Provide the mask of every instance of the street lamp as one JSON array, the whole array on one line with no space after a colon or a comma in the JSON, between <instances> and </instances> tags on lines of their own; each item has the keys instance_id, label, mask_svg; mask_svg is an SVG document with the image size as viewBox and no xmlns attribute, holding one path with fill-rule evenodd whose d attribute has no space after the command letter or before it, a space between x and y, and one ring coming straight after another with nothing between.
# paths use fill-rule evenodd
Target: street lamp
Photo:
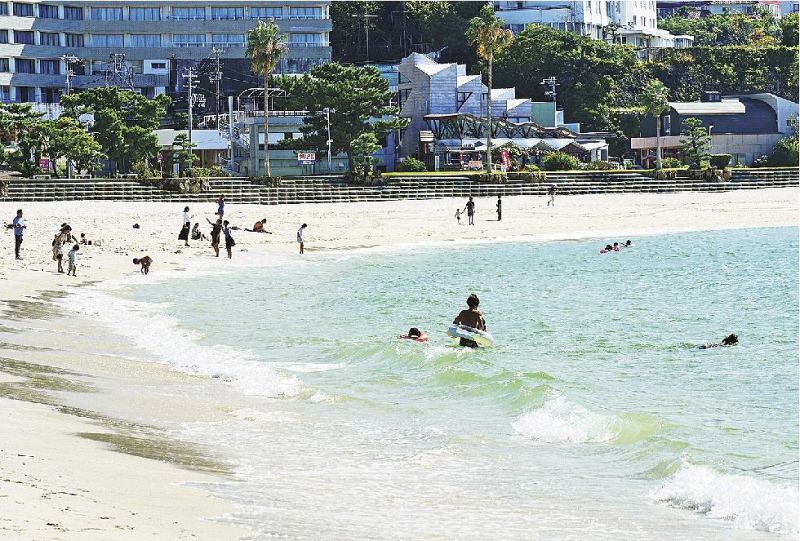
<instances>
[{"instance_id":1,"label":"street lamp","mask_svg":"<svg viewBox=\"0 0 800 541\"><path fill-rule=\"evenodd\" d=\"M326 140L327 148L327 153L328 171L329 175L331 171L331 148L333 141L331 137L330 120L330 114L331 112L335 113L335 109L326 107L322 110L326 114L327 126L327 142Z\"/></svg>"},{"instance_id":2,"label":"street lamp","mask_svg":"<svg viewBox=\"0 0 800 541\"><path fill-rule=\"evenodd\" d=\"M708 128L708 135L711 136L711 131L714 127L714 125L709 125Z\"/></svg>"}]
</instances>

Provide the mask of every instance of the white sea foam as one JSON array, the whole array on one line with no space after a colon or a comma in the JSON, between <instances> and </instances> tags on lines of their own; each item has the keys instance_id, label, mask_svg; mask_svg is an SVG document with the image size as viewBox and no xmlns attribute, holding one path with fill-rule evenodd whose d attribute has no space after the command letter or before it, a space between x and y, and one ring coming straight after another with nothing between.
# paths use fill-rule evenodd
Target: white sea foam
<instances>
[{"instance_id":1,"label":"white sea foam","mask_svg":"<svg viewBox=\"0 0 800 541\"><path fill-rule=\"evenodd\" d=\"M743 475L727 474L719 472L708 466L691 464L685 460L680 469L660 487L652 492L652 498L675 507L693 510L713 518L732 520L737 527L793 535L798 534L798 507L800 503L797 485L779 484Z\"/></svg>"},{"instance_id":2,"label":"white sea foam","mask_svg":"<svg viewBox=\"0 0 800 541\"><path fill-rule=\"evenodd\" d=\"M259 361L253 352L222 345L204 345L199 342L204 337L201 333L181 328L178 319L165 313L171 305L160 303L147 303L123 299L105 291L115 289L122 284L107 282L100 287L84 289L80 295L68 297L64 301L71 311L81 313L108 326L117 334L127 338L137 347L154 355L155 359L181 371L205 375L231 383L247 394L275 397L311 397L320 401L320 394L305 387L298 378L281 374L265 363Z\"/></svg>"},{"instance_id":3,"label":"white sea foam","mask_svg":"<svg viewBox=\"0 0 800 541\"><path fill-rule=\"evenodd\" d=\"M561 393L550 393L547 400L541 407L523 414L512 423L513 428L523 436L547 443L591 443L608 442L614 439L619 431L619 420L614 417L593 412L582 406L571 402Z\"/></svg>"}]
</instances>

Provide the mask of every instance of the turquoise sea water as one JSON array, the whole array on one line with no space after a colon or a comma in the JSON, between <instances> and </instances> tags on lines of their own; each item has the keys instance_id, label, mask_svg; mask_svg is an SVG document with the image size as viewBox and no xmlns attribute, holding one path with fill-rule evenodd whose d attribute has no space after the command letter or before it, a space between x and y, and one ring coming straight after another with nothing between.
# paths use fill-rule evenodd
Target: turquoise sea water
<instances>
[{"instance_id":1,"label":"turquoise sea water","mask_svg":"<svg viewBox=\"0 0 800 541\"><path fill-rule=\"evenodd\" d=\"M254 529L253 538L326 539L665 539L767 539L798 535L798 234L795 227L694 233L636 238L633 248L601 256L598 251L608 240L420 247L396 253L376 250L318 253L218 275L199 275L118 291L113 326L159 337L155 344L140 344L178 368L213 375L252 398L251 406L234 411L229 422L186 425L185 434L210 446L237 466L238 481L204 486L241 506L229 519ZM444 332L471 292L476 292L497 347L484 350L453 348ZM732 331L739 335L739 346L701 350L696 345L720 340ZM413 325L429 333L429 345L396 339Z\"/></svg>"}]
</instances>

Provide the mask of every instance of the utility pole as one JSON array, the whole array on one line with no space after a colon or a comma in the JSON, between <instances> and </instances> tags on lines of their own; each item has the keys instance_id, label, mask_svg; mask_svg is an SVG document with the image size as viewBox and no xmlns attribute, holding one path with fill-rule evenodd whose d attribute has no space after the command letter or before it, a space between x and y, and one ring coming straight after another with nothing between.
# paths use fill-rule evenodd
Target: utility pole
<instances>
[{"instance_id":1,"label":"utility pole","mask_svg":"<svg viewBox=\"0 0 800 541\"><path fill-rule=\"evenodd\" d=\"M378 15L366 13L360 14L353 14L352 17L356 17L364 19L364 24L366 44L366 62L369 62L369 28L370 24L369 20L372 19L378 18Z\"/></svg>"},{"instance_id":2,"label":"utility pole","mask_svg":"<svg viewBox=\"0 0 800 541\"><path fill-rule=\"evenodd\" d=\"M194 79L196 75L191 65L183 75L183 77L187 79L187 87L188 95L187 99L188 107L188 137L190 148L192 141L193 113L194 100L193 91L196 83Z\"/></svg>"},{"instance_id":3,"label":"utility pole","mask_svg":"<svg viewBox=\"0 0 800 541\"><path fill-rule=\"evenodd\" d=\"M331 137L330 117L330 113L333 112L335 113L335 109L332 109L327 107L322 110L326 113L327 127L327 142L326 140L327 148L327 153L328 173L331 174L331 148L333 141Z\"/></svg>"},{"instance_id":4,"label":"utility pole","mask_svg":"<svg viewBox=\"0 0 800 541\"><path fill-rule=\"evenodd\" d=\"M216 83L215 98L215 106L216 124L218 131L220 124L220 91L221 77L222 73L220 67L220 57L223 51L223 49L215 47L212 50L212 55L214 56L217 70L209 75L209 82Z\"/></svg>"},{"instance_id":5,"label":"utility pole","mask_svg":"<svg viewBox=\"0 0 800 541\"><path fill-rule=\"evenodd\" d=\"M64 61L66 67L65 74L65 95L69 95L71 92L71 78L73 77L74 73L72 69L72 65L78 63L79 59L73 55L62 55L61 60Z\"/></svg>"}]
</instances>

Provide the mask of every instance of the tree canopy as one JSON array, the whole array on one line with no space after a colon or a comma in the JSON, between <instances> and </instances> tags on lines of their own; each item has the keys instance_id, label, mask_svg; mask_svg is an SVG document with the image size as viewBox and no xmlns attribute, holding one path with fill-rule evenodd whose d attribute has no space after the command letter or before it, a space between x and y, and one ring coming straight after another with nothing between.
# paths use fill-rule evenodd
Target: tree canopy
<instances>
[{"instance_id":1,"label":"tree canopy","mask_svg":"<svg viewBox=\"0 0 800 541\"><path fill-rule=\"evenodd\" d=\"M776 19L765 9L754 16L742 13L712 14L702 17L691 17L678 15L658 20L658 27L675 35L688 34L694 36L694 46L729 46L733 45L762 46L778 45L781 41L782 29Z\"/></svg>"},{"instance_id":2,"label":"tree canopy","mask_svg":"<svg viewBox=\"0 0 800 541\"><path fill-rule=\"evenodd\" d=\"M158 128L171 99L165 95L160 95L150 100L137 92L111 87L102 87L87 89L62 97L65 114L75 119L86 112L95 115L91 129L102 148L102 152L115 162L117 170L129 172L132 164L138 161L150 161L158 154L159 150L156 134L152 131Z\"/></svg>"},{"instance_id":3,"label":"tree canopy","mask_svg":"<svg viewBox=\"0 0 800 541\"><path fill-rule=\"evenodd\" d=\"M351 172L353 152L352 142L365 133L374 133L378 139L393 129L398 129L405 124L396 117L398 109L387 104L394 95L390 90L388 82L380 76L379 71L373 67L344 66L335 62L319 65L301 77L284 76L277 80L280 87L289 92L288 107L309 110L315 112L304 119L304 125L300 128L305 137L286 143L295 148L312 148L322 151L327 150L327 118L323 111L326 107L330 109L331 149L333 153L347 152Z\"/></svg>"}]
</instances>

